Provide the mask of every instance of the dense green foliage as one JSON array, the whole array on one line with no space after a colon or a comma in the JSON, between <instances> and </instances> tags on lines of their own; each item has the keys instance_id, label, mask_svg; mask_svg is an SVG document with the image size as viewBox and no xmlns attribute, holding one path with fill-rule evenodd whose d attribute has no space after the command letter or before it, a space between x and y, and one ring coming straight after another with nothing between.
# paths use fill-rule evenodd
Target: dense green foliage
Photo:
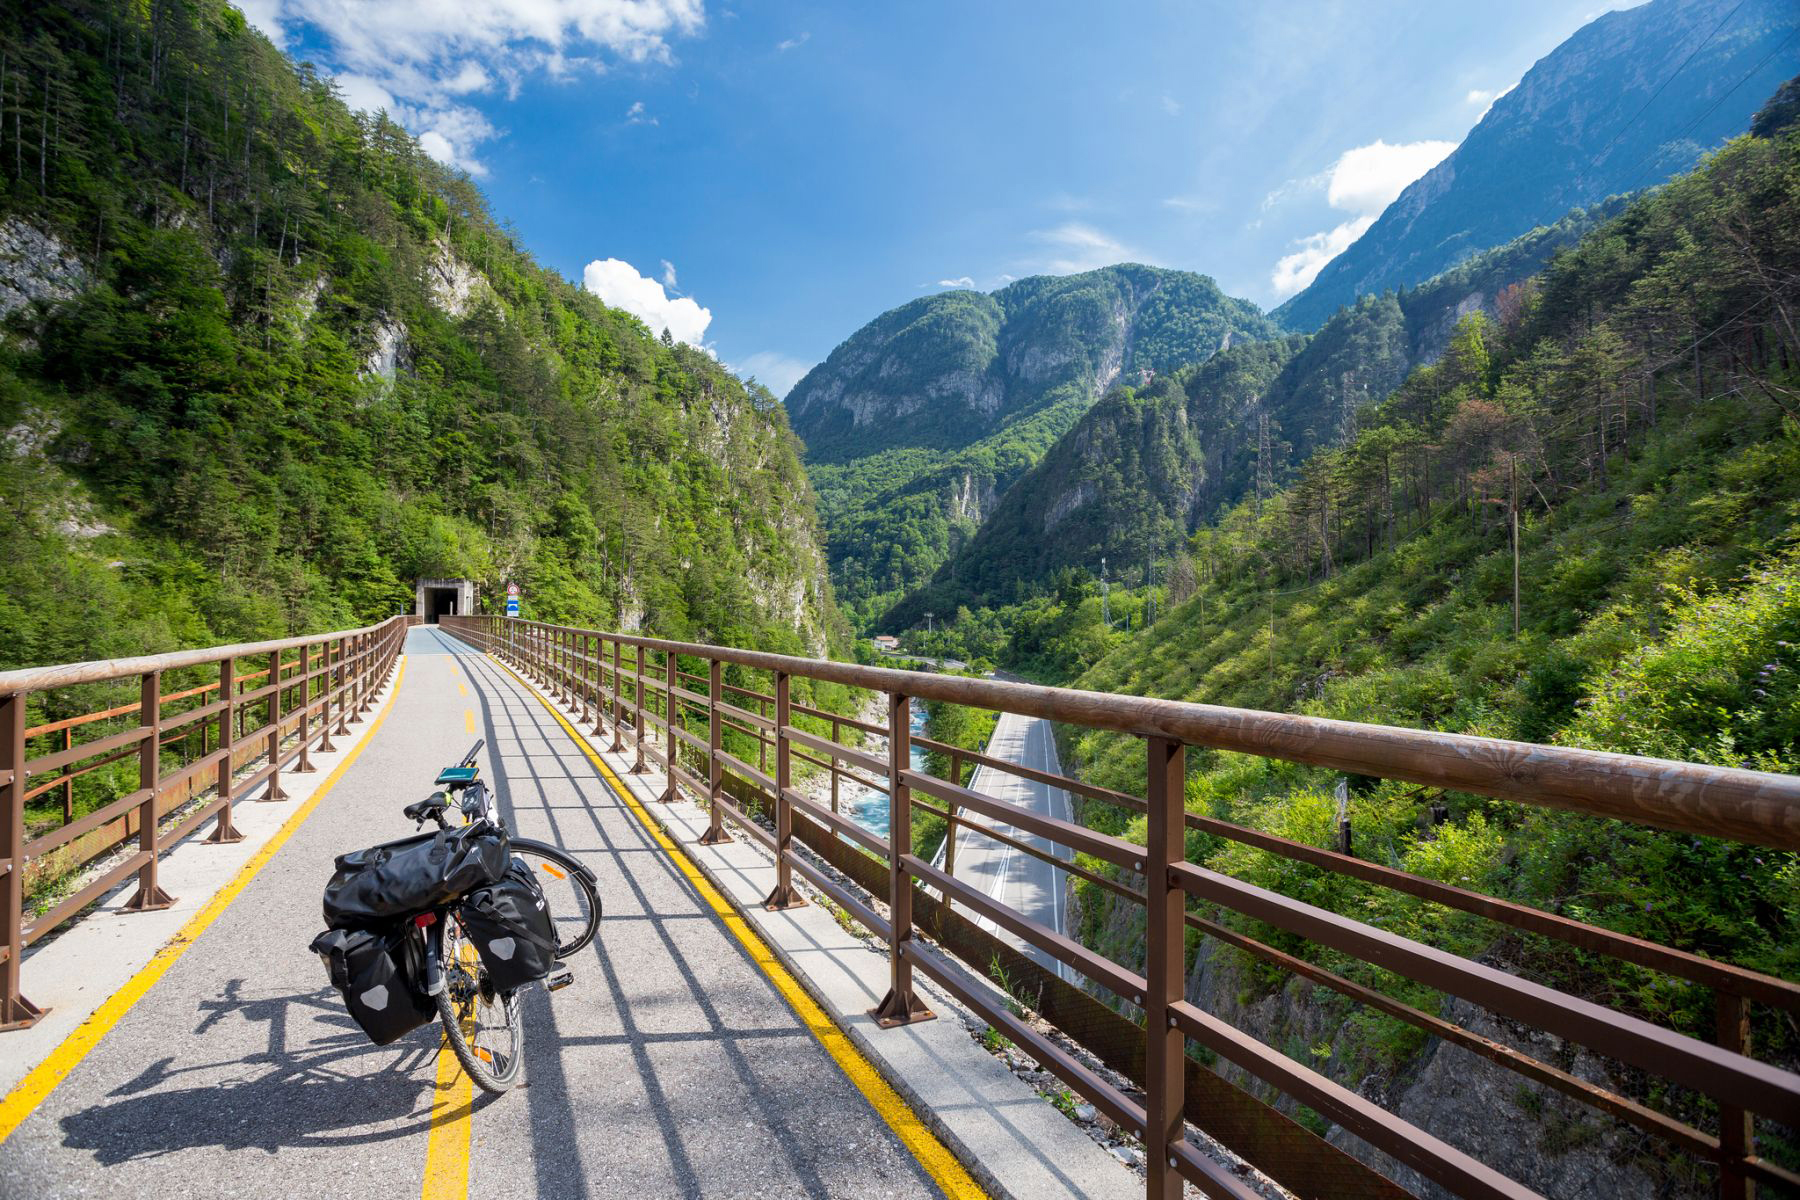
<instances>
[{"instance_id":1,"label":"dense green foliage","mask_svg":"<svg viewBox=\"0 0 1800 1200\"><path fill-rule=\"evenodd\" d=\"M1269 336L1273 329L1254 305L1224 296L1206 276L1124 264L1076 276L1026 278L990 295L961 290L925 297L882 315L847 340L795 387L785 402L796 430L806 442L808 467L819 496L837 592L858 625L876 624L892 603L923 582L975 531L1001 493L1064 434L1113 379L1131 380L1206 359L1226 344Z\"/></svg>"},{"instance_id":2,"label":"dense green foliage","mask_svg":"<svg viewBox=\"0 0 1800 1200\"><path fill-rule=\"evenodd\" d=\"M1800 340L1782 316L1800 297L1800 135L1739 139L1699 171L1638 202L1554 261L1502 325L1470 317L1439 364L1419 369L1362 419L1354 441L1313 454L1290 487L1260 507L1242 503L1189 542L1194 593L1139 635L1107 634L1110 652L1076 681L1082 687L1632 752L1785 772L1800 772ZM1800 979L1800 855L1392 783L1354 780L1350 809L1358 855L1774 974ZM1691 1030L1711 1030L1710 990L1572 951L1239 845L1193 837L1195 860L1462 954L1488 954L1516 968ZM1336 831L1332 774L1232 754L1194 752L1187 793L1190 808L1324 846ZM1417 1032L1364 1012L1338 1047L1346 1079L1393 1068L1419 1045ZM1095 783L1140 790L1143 746L1129 737L1071 734L1067 758ZM1435 1012L1439 996L1397 977L1239 921L1240 925ZM1516 467L1521 521L1521 631L1512 634L1509 510ZM1086 936L1126 957L1104 893L1085 888ZM1781 1059L1799 1050L1789 1025L1759 1018L1758 1053ZM1140 818L1091 805L1088 822L1141 838Z\"/></svg>"},{"instance_id":3,"label":"dense green foliage","mask_svg":"<svg viewBox=\"0 0 1800 1200\"><path fill-rule=\"evenodd\" d=\"M1144 387L1119 387L1095 405L1011 487L929 582L889 610L885 622L902 629L923 623L923 615L1027 605L1044 594L1055 571L1072 566L1098 578L1105 558L1112 580L1142 580L1149 563L1168 559L1193 531L1245 495L1268 496L1316 447L1354 436L1362 410L1391 391L1414 363L1434 361L1447 347L1459 317L1478 310L1504 320L1523 297L1517 286L1624 202L1593 212L1578 211L1480 256L1414 290L1365 297L1335 314L1315 335L1233 345L1205 363L1158 376ZM998 648L960 620L950 630L976 655L998 653ZM1010 612L1001 624L1018 625Z\"/></svg>"},{"instance_id":4,"label":"dense green foliage","mask_svg":"<svg viewBox=\"0 0 1800 1200\"><path fill-rule=\"evenodd\" d=\"M17 306L0 341L0 503L2 664L59 661L352 625L410 608L415 576L472 576L492 603L506 580L522 584L525 613L783 649L821 651L837 636L810 493L783 410L765 390L747 390L704 353L671 343L531 261L465 178L435 164L392 122L352 113L308 66L295 67L222 2L76 0L0 9L0 230L10 243L53 248L3 263L9 285L38 282L61 257L79 263L70 295Z\"/></svg>"},{"instance_id":5,"label":"dense green foliage","mask_svg":"<svg viewBox=\"0 0 1800 1200\"><path fill-rule=\"evenodd\" d=\"M1746 128L1760 100L1800 69L1800 10L1786 0L1655 0L1634 8L1603 13L1534 65L1511 91L1500 97L1450 156L1406 189L1358 241L1324 267L1311 284L1274 313L1289 329L1312 330L1359 295L1416 284L1575 208L1651 186L1691 167L1705 153Z\"/></svg>"}]
</instances>

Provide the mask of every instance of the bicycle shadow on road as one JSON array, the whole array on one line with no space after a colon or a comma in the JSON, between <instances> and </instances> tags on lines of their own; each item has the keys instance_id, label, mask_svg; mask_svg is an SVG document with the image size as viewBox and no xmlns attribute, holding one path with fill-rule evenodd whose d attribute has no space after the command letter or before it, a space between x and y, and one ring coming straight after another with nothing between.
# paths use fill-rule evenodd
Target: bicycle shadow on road
<instances>
[{"instance_id":1,"label":"bicycle shadow on road","mask_svg":"<svg viewBox=\"0 0 1800 1200\"><path fill-rule=\"evenodd\" d=\"M65 1147L93 1151L97 1163L108 1166L210 1147L232 1150L260 1149L272 1155L287 1147L350 1147L426 1135L439 1102L435 1070L441 1036L435 1021L383 1048L370 1044L331 989L248 1000L240 999L243 980L233 980L222 998L202 1002L203 1016L192 1039L172 1039L168 1045L193 1053L230 1043L229 1032L216 1029L233 1018L269 1024L267 1048L235 1058L182 1061L175 1055L163 1056L107 1094L118 1099L69 1114L61 1120ZM306 1040L289 1048L289 1029Z\"/></svg>"}]
</instances>

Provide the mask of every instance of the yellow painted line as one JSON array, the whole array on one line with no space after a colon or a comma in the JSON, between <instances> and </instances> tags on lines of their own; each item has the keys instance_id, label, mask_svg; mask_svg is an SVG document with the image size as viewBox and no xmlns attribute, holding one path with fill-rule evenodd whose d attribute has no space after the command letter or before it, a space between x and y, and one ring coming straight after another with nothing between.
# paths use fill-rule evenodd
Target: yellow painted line
<instances>
[{"instance_id":1,"label":"yellow painted line","mask_svg":"<svg viewBox=\"0 0 1800 1200\"><path fill-rule=\"evenodd\" d=\"M164 974L178 961L206 928L217 919L307 819L365 749L388 716L404 675L406 660L402 654L388 701L361 738L286 822L249 860L232 880L213 896L150 961L104 1002L0 1101L0 1142L4 1142Z\"/></svg>"},{"instance_id":2,"label":"yellow painted line","mask_svg":"<svg viewBox=\"0 0 1800 1200\"><path fill-rule=\"evenodd\" d=\"M585 739L552 704L501 661L487 655L546 708L598 770L605 782L624 802L721 921L729 929L810 1031L950 1200L987 1200L987 1195L959 1160L949 1151L774 954L761 936L687 856L686 851L674 842Z\"/></svg>"},{"instance_id":3,"label":"yellow painted line","mask_svg":"<svg viewBox=\"0 0 1800 1200\"><path fill-rule=\"evenodd\" d=\"M473 734L476 730L475 720L475 716L472 709L465 709L465 722L466 732Z\"/></svg>"},{"instance_id":4,"label":"yellow painted line","mask_svg":"<svg viewBox=\"0 0 1800 1200\"><path fill-rule=\"evenodd\" d=\"M468 691L466 685L460 682L457 684L459 695L466 697L468 695Z\"/></svg>"},{"instance_id":5,"label":"yellow painted line","mask_svg":"<svg viewBox=\"0 0 1800 1200\"><path fill-rule=\"evenodd\" d=\"M432 1114L421 1195L421 1200L466 1200L468 1193L470 1150L472 1133L472 1085L446 1040L441 1045L437 1063L437 1097Z\"/></svg>"}]
</instances>

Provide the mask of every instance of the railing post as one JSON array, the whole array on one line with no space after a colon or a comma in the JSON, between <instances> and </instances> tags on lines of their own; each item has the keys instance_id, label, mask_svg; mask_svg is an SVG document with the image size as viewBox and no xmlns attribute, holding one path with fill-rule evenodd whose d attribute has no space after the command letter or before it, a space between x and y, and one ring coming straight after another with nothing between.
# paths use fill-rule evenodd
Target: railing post
<instances>
[{"instance_id":1,"label":"railing post","mask_svg":"<svg viewBox=\"0 0 1800 1200\"><path fill-rule=\"evenodd\" d=\"M281 702L282 690L280 684L283 653L278 649L269 654L268 678L272 689L269 695L267 708L268 732L267 739L270 770L267 789L261 800L269 802L286 800L290 796L280 787L280 750L283 709ZM362 669L366 681L369 669L367 661Z\"/></svg>"},{"instance_id":2,"label":"railing post","mask_svg":"<svg viewBox=\"0 0 1800 1200\"><path fill-rule=\"evenodd\" d=\"M216 772L216 788L221 804L213 832L207 841L212 844L227 844L241 841L243 836L234 826L233 818L235 735L236 690L235 686L236 658L228 657L221 661L219 691L224 704L218 716L218 729L220 760Z\"/></svg>"},{"instance_id":3,"label":"railing post","mask_svg":"<svg viewBox=\"0 0 1800 1200\"><path fill-rule=\"evenodd\" d=\"M623 751L622 727L623 708L622 661L622 643L616 636L612 641L611 716L613 735L611 751L617 753Z\"/></svg>"},{"instance_id":4,"label":"railing post","mask_svg":"<svg viewBox=\"0 0 1800 1200\"><path fill-rule=\"evenodd\" d=\"M300 696L300 706L298 720L299 752L295 768L296 773L311 773L317 770L310 761L311 717L311 644L303 644L299 650Z\"/></svg>"},{"instance_id":5,"label":"railing post","mask_svg":"<svg viewBox=\"0 0 1800 1200\"><path fill-rule=\"evenodd\" d=\"M320 643L323 659L321 687L320 692L319 743L317 750L321 753L332 753L335 749L331 741L332 734L331 703L334 676L333 667L332 642L328 639Z\"/></svg>"},{"instance_id":6,"label":"railing post","mask_svg":"<svg viewBox=\"0 0 1800 1200\"><path fill-rule=\"evenodd\" d=\"M642 773L646 767L644 750L645 744L644 711L644 646L640 643L634 646L634 714L633 723L635 750L635 760L631 769L632 773Z\"/></svg>"},{"instance_id":7,"label":"railing post","mask_svg":"<svg viewBox=\"0 0 1800 1200\"><path fill-rule=\"evenodd\" d=\"M839 786L841 765L835 757L831 757L828 766L830 781L830 809L835 815L840 809ZM835 715L832 719L832 741L841 745L841 727L840 722Z\"/></svg>"},{"instance_id":8,"label":"railing post","mask_svg":"<svg viewBox=\"0 0 1800 1200\"><path fill-rule=\"evenodd\" d=\"M892 933L889 946L891 984L888 994L870 1013L882 1028L891 1028L935 1017L914 991L911 965L904 953L913 936L911 879L902 858L911 853L911 792L902 780L903 772L910 768L910 698L896 693L889 696L889 749L888 786L890 813L888 866L889 878L889 915Z\"/></svg>"},{"instance_id":9,"label":"railing post","mask_svg":"<svg viewBox=\"0 0 1800 1200\"><path fill-rule=\"evenodd\" d=\"M676 766L679 758L679 739L675 731L679 718L679 711L676 690L679 686L678 654L671 650L665 652L665 692L664 699L666 767L666 789L660 800L666 803L673 803L677 798Z\"/></svg>"},{"instance_id":10,"label":"railing post","mask_svg":"<svg viewBox=\"0 0 1800 1200\"><path fill-rule=\"evenodd\" d=\"M792 852L792 807L789 795L791 788L791 742L786 733L791 722L790 677L786 672L777 672L775 678L775 722L776 766L775 783L776 859L777 881L774 888L764 901L764 908L773 911L800 907L807 903L792 886L792 869L788 857Z\"/></svg>"},{"instance_id":11,"label":"railing post","mask_svg":"<svg viewBox=\"0 0 1800 1200\"><path fill-rule=\"evenodd\" d=\"M589 653L589 635L584 632L576 632L571 635L574 643L574 661L581 712L579 723L584 725L591 724L593 720L591 664Z\"/></svg>"},{"instance_id":12,"label":"railing post","mask_svg":"<svg viewBox=\"0 0 1800 1200\"><path fill-rule=\"evenodd\" d=\"M19 993L19 979L25 944L23 930L23 863L25 793L27 789L25 766L26 693L14 693L0 696L0 780L0 861L10 868L0 882L0 974L0 1030L26 1028L36 1023L44 1013Z\"/></svg>"},{"instance_id":13,"label":"railing post","mask_svg":"<svg viewBox=\"0 0 1800 1200\"><path fill-rule=\"evenodd\" d=\"M703 845L714 845L733 840L723 827L723 816L721 807L723 771L719 756L722 746L722 726L719 708L722 698L722 662L717 658L709 660L709 827L699 840Z\"/></svg>"},{"instance_id":14,"label":"railing post","mask_svg":"<svg viewBox=\"0 0 1800 1200\"><path fill-rule=\"evenodd\" d=\"M944 849L945 853L944 864L945 873L953 877L955 873L957 834L957 804L953 801L946 801L946 809L947 817ZM950 757L950 777L949 782L956 786L962 786L962 769L963 761L960 755L953 753ZM946 913L951 909L952 900L947 894L942 898Z\"/></svg>"},{"instance_id":15,"label":"railing post","mask_svg":"<svg viewBox=\"0 0 1800 1200\"><path fill-rule=\"evenodd\" d=\"M349 638L339 638L337 647L335 677L335 689L337 696L337 726L335 733L339 735L348 735L347 717L349 711L348 674L347 667L349 648Z\"/></svg>"},{"instance_id":16,"label":"railing post","mask_svg":"<svg viewBox=\"0 0 1800 1200\"><path fill-rule=\"evenodd\" d=\"M1741 1162L1754 1154L1754 1120L1752 1112L1720 1098L1720 1161L1719 1194L1722 1200L1754 1200L1757 1186L1741 1169ZM1718 1046L1725 1050L1747 1057L1750 1053L1750 1007L1747 997L1720 990L1715 993Z\"/></svg>"},{"instance_id":17,"label":"railing post","mask_svg":"<svg viewBox=\"0 0 1800 1200\"><path fill-rule=\"evenodd\" d=\"M372 708L380 681L376 673L377 635L365 635L365 652L361 668L363 683L360 693L361 701L358 713L365 713Z\"/></svg>"},{"instance_id":18,"label":"railing post","mask_svg":"<svg viewBox=\"0 0 1800 1200\"><path fill-rule=\"evenodd\" d=\"M767 756L769 740L765 731L758 727L756 734L759 744L759 770L766 775L768 771L768 765ZM769 703L760 699L757 702L757 711L765 718L769 717Z\"/></svg>"},{"instance_id":19,"label":"railing post","mask_svg":"<svg viewBox=\"0 0 1800 1200\"><path fill-rule=\"evenodd\" d=\"M1145 1142L1148 1200L1182 1200L1183 1186L1173 1151L1183 1141L1184 1036L1176 1027L1171 1005L1183 998L1185 986L1184 892L1170 880L1170 866L1185 860L1185 747L1180 743L1160 737L1147 741L1148 766L1146 871L1147 943Z\"/></svg>"},{"instance_id":20,"label":"railing post","mask_svg":"<svg viewBox=\"0 0 1800 1200\"><path fill-rule=\"evenodd\" d=\"M73 777L65 767L64 772L65 777L61 786L63 803L63 824L70 824L73 820ZM64 751L70 751L73 747L73 726L64 728Z\"/></svg>"},{"instance_id":21,"label":"railing post","mask_svg":"<svg viewBox=\"0 0 1800 1200\"><path fill-rule=\"evenodd\" d=\"M157 805L160 777L160 671L150 671L141 677L140 728L146 735L139 743L139 787L146 794L138 807L140 851L148 856L138 873L139 891L124 907L127 911L149 911L169 907L174 901L158 884L158 822Z\"/></svg>"}]
</instances>

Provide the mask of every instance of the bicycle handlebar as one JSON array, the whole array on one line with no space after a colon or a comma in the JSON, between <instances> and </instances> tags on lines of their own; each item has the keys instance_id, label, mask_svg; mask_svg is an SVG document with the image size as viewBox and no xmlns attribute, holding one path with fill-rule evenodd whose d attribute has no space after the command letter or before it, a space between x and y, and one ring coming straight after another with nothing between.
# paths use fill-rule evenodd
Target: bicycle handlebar
<instances>
[{"instance_id":1,"label":"bicycle handlebar","mask_svg":"<svg viewBox=\"0 0 1800 1200\"><path fill-rule=\"evenodd\" d=\"M474 766L479 752L485 743L485 739L478 739L458 764L465 767Z\"/></svg>"}]
</instances>

